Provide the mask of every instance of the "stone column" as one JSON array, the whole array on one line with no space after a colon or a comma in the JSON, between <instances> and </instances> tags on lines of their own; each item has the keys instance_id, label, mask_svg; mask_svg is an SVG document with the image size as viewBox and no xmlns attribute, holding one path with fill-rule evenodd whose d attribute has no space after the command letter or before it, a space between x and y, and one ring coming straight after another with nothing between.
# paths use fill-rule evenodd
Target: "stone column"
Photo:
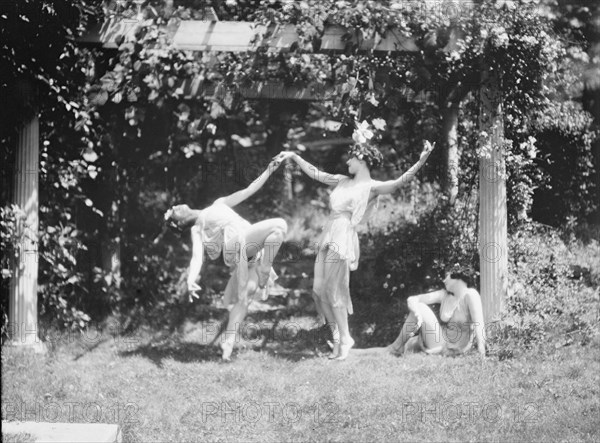
<instances>
[{"instance_id":1,"label":"stone column","mask_svg":"<svg viewBox=\"0 0 600 443\"><path fill-rule=\"evenodd\" d=\"M37 297L38 285L38 230L39 226L38 209L39 202L38 187L39 161L39 122L38 117L34 116L22 126L18 137L15 168L13 201L23 211L17 222L17 233L20 240L18 250L18 257L14 267L14 274L10 283L9 314L9 323L10 343L15 346L33 347L37 351L43 350L38 327Z\"/></svg>"},{"instance_id":2,"label":"stone column","mask_svg":"<svg viewBox=\"0 0 600 443\"><path fill-rule=\"evenodd\" d=\"M487 69L484 69L480 94L481 105L479 126L482 134L480 144L479 199L479 242L481 282L480 280L480 291L482 298L484 317L487 324L498 320L503 307L507 291L508 268L506 182L504 132L501 99L496 76Z\"/></svg>"}]
</instances>

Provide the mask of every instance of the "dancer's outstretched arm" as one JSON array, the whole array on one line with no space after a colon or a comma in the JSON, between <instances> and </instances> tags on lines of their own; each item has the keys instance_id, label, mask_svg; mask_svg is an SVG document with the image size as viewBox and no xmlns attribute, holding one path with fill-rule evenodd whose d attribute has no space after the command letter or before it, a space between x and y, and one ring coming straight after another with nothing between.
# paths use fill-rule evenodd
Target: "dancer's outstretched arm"
<instances>
[{"instance_id":1,"label":"dancer's outstretched arm","mask_svg":"<svg viewBox=\"0 0 600 443\"><path fill-rule=\"evenodd\" d=\"M331 174L320 170L316 167L305 160L296 153L289 151L284 151L274 158L281 160L284 160L289 158L295 161L304 173L308 175L310 178L330 186L337 185L339 181L347 177L341 174Z\"/></svg>"},{"instance_id":2,"label":"dancer's outstretched arm","mask_svg":"<svg viewBox=\"0 0 600 443\"><path fill-rule=\"evenodd\" d=\"M265 184L268 179L277 169L282 161L275 157L269 164L264 172L246 188L224 197L219 198L215 202L223 203L230 207L234 207L254 194Z\"/></svg>"},{"instance_id":3,"label":"dancer's outstretched arm","mask_svg":"<svg viewBox=\"0 0 600 443\"><path fill-rule=\"evenodd\" d=\"M196 291L200 290L201 288L196 282L201 270L203 261L203 246L200 229L197 225L191 228L191 234L193 247L192 258L190 264L187 282L188 289L190 293L190 300L194 297L198 298Z\"/></svg>"},{"instance_id":4,"label":"dancer's outstretched arm","mask_svg":"<svg viewBox=\"0 0 600 443\"><path fill-rule=\"evenodd\" d=\"M425 141L422 153L421 153L419 161L416 163L407 171L398 178L394 180L389 180L384 182L380 182L373 185L372 190L376 195L387 194L392 193L402 187L403 185L414 177L419 169L423 166L433 149L436 143L430 143L429 141Z\"/></svg>"}]
</instances>

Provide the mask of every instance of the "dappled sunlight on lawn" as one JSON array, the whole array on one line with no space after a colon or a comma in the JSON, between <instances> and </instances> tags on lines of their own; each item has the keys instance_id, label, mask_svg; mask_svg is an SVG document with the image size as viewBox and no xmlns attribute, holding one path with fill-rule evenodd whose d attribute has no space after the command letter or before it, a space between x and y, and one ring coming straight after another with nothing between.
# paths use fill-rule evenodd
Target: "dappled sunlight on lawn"
<instances>
[{"instance_id":1,"label":"dappled sunlight on lawn","mask_svg":"<svg viewBox=\"0 0 600 443\"><path fill-rule=\"evenodd\" d=\"M49 414L49 404L68 422L70 406L74 421L85 422L93 418L91 408L102 413L102 421L120 423L125 431L125 441L177 441L203 438L213 440L291 441L322 440L335 436L336 441L375 439L480 440L565 440L594 441L598 436L597 426L600 346L597 341L587 347L573 346L550 351L540 349L511 360L501 361L492 358L482 363L476 355L454 358L421 355L368 357L351 357L343 362L335 362L304 350L295 351L293 342L285 352L284 342L276 340L265 347L240 347L232 363L221 363L216 347L166 339L146 342L147 337L131 349L119 343L103 343L75 361L63 348L46 357L28 356L7 348L2 349L3 419L18 419L20 415ZM577 418L577 429L567 424Z\"/></svg>"}]
</instances>

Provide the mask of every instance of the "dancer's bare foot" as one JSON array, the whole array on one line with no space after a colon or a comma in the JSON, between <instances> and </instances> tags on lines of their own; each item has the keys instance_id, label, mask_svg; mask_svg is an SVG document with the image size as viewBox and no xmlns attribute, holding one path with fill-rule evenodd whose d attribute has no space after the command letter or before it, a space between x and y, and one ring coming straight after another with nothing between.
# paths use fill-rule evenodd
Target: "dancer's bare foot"
<instances>
[{"instance_id":1,"label":"dancer's bare foot","mask_svg":"<svg viewBox=\"0 0 600 443\"><path fill-rule=\"evenodd\" d=\"M332 350L331 354L327 357L330 359L335 359L339 356L340 352L340 343L338 340L336 343L330 342L332 341L327 341L328 346L332 349Z\"/></svg>"},{"instance_id":2,"label":"dancer's bare foot","mask_svg":"<svg viewBox=\"0 0 600 443\"><path fill-rule=\"evenodd\" d=\"M349 340L343 343L340 343L340 348L339 355L334 359L337 361L341 361L345 360L348 356L351 348L354 346L355 342L351 337Z\"/></svg>"}]
</instances>

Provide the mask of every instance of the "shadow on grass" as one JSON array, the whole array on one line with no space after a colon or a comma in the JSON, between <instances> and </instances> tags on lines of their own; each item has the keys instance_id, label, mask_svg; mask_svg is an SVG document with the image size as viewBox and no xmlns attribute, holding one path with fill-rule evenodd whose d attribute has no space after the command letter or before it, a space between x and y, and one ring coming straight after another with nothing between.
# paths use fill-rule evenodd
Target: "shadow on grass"
<instances>
[{"instance_id":1,"label":"shadow on grass","mask_svg":"<svg viewBox=\"0 0 600 443\"><path fill-rule=\"evenodd\" d=\"M284 278L280 279L283 287L297 289L297 295L292 299L275 295L265 301L254 304L245 320L248 324L242 330L242 337L236 344L233 355L234 362L246 349L264 353L276 358L296 362L300 360L322 358L331 352L327 342L332 340L331 330L326 326L316 327L317 317L310 289L310 279L300 279L300 270L288 265ZM220 361L221 350L219 346L229 313L224 309L205 304L182 304L171 310L165 310L161 314L163 324L169 332L159 338L155 337L145 343L121 352L122 356L143 356L162 368L162 361L169 358L182 362ZM405 304L388 297L380 297L355 291L355 314L349 317L351 331L358 348L387 345L395 339L405 315ZM207 330L210 322L211 333Z\"/></svg>"},{"instance_id":2,"label":"shadow on grass","mask_svg":"<svg viewBox=\"0 0 600 443\"><path fill-rule=\"evenodd\" d=\"M261 350L274 357L294 362L306 359L319 358L330 353L327 341L332 339L331 331L328 327L324 326L315 328L298 330L296 334L287 336L274 337L271 335Z\"/></svg>"},{"instance_id":3,"label":"shadow on grass","mask_svg":"<svg viewBox=\"0 0 600 443\"><path fill-rule=\"evenodd\" d=\"M233 360L237 359L244 349L265 353L275 358L296 362L302 360L320 358L329 355L330 349L327 342L332 340L331 330L326 326L316 326L316 316L309 295L303 293L303 299L299 306L279 306L277 310L251 312L245 320L249 323L242 328L242 334L234 349ZM217 334L209 336L202 328L201 322L194 322L188 331L181 328L173 333L152 338L149 342L139 345L135 348L122 351L120 355L124 357L135 356L145 357L161 368L163 359L172 359L183 363L210 361L221 361L221 351L219 344L223 338L227 315L213 320L218 327L212 330ZM384 346L392 342L398 332L399 324L398 318L402 319L402 313L388 305L376 303L367 303L358 301L356 314L350 317L352 333L357 343L357 348ZM198 333L198 342L192 338L194 332Z\"/></svg>"},{"instance_id":4,"label":"shadow on grass","mask_svg":"<svg viewBox=\"0 0 600 443\"><path fill-rule=\"evenodd\" d=\"M151 343L139 346L133 350L123 351L118 354L123 357L141 356L151 360L158 368L163 368L163 360L168 359L172 359L176 361L186 363L214 361L221 361L220 349L218 347L204 344L174 341L170 341L162 344Z\"/></svg>"},{"instance_id":5,"label":"shadow on grass","mask_svg":"<svg viewBox=\"0 0 600 443\"><path fill-rule=\"evenodd\" d=\"M273 328L264 328L256 331L252 338L244 340L236 344L233 356L234 362L243 349L250 349L257 352L264 352L273 357L294 362L306 359L318 358L328 353L327 339L331 339L329 330L325 327L312 330L301 329L294 337L281 337L273 338ZM167 342L158 343L154 341L129 350L118 352L121 357L141 356L151 361L159 368L163 368L163 360L170 359L184 363L207 362L221 362L221 350L218 345L220 338L213 343L204 343L184 342L172 339Z\"/></svg>"},{"instance_id":6,"label":"shadow on grass","mask_svg":"<svg viewBox=\"0 0 600 443\"><path fill-rule=\"evenodd\" d=\"M84 350L78 353L74 356L73 361L76 361L80 359L86 355L86 354L90 353L101 346L102 345L108 342L112 339L114 340L114 337L107 337L101 340L100 340L93 344L84 346Z\"/></svg>"}]
</instances>

